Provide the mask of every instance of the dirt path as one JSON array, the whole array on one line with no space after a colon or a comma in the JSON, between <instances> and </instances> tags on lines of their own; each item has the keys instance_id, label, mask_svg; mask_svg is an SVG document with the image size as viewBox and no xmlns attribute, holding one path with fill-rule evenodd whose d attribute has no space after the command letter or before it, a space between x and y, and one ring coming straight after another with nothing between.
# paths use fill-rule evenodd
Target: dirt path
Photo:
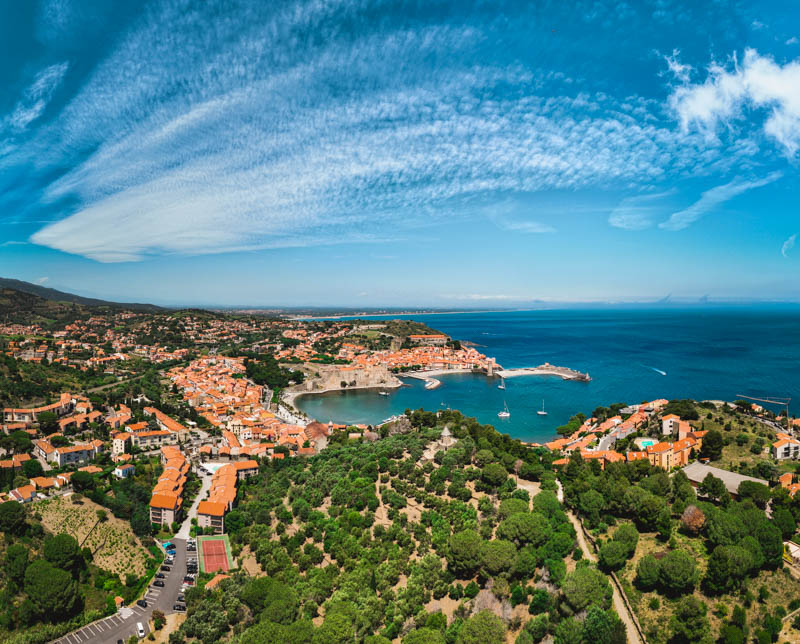
<instances>
[{"instance_id":1,"label":"dirt path","mask_svg":"<svg viewBox=\"0 0 800 644\"><path fill-rule=\"evenodd\" d=\"M609 577L613 593L613 604L615 610L625 625L627 634L627 639L629 644L645 644L639 633L632 616L628 608L621 595L622 591L618 587L613 578ZM597 557L589 545L585 538L583 528L580 522L574 514L570 511L566 510L569 519L575 529L578 543L583 553L584 557L593 562L597 562Z\"/></svg>"}]
</instances>

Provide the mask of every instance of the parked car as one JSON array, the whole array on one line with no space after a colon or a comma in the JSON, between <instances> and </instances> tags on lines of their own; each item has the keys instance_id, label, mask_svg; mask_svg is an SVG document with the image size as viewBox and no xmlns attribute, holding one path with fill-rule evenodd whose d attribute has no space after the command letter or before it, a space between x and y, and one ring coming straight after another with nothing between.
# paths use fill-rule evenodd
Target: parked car
<instances>
[{"instance_id":1,"label":"parked car","mask_svg":"<svg viewBox=\"0 0 800 644\"><path fill-rule=\"evenodd\" d=\"M179 594L177 597L177 601L180 602L185 602L185 599L184 594Z\"/></svg>"},{"instance_id":2,"label":"parked car","mask_svg":"<svg viewBox=\"0 0 800 644\"><path fill-rule=\"evenodd\" d=\"M185 611L186 609L185 605L180 604L177 604L173 605L173 610L180 611Z\"/></svg>"},{"instance_id":3,"label":"parked car","mask_svg":"<svg viewBox=\"0 0 800 644\"><path fill-rule=\"evenodd\" d=\"M169 565L163 565L159 568L163 571L169 572L171 569Z\"/></svg>"},{"instance_id":4,"label":"parked car","mask_svg":"<svg viewBox=\"0 0 800 644\"><path fill-rule=\"evenodd\" d=\"M147 608L147 601L143 599L139 599L141 600L137 600L136 604L140 607L145 608Z\"/></svg>"},{"instance_id":5,"label":"parked car","mask_svg":"<svg viewBox=\"0 0 800 644\"><path fill-rule=\"evenodd\" d=\"M155 578L159 579L163 579L165 578L165 574L161 572L159 572L155 574Z\"/></svg>"},{"instance_id":6,"label":"parked car","mask_svg":"<svg viewBox=\"0 0 800 644\"><path fill-rule=\"evenodd\" d=\"M172 557L174 557L176 553L177 552L173 549L174 550L168 550L167 553L169 555Z\"/></svg>"},{"instance_id":7,"label":"parked car","mask_svg":"<svg viewBox=\"0 0 800 644\"><path fill-rule=\"evenodd\" d=\"M165 585L164 581L158 579L153 582L153 586L158 587L164 587Z\"/></svg>"},{"instance_id":8,"label":"parked car","mask_svg":"<svg viewBox=\"0 0 800 644\"><path fill-rule=\"evenodd\" d=\"M137 622L137 634L139 638L144 638L145 634L145 631L143 626L141 622Z\"/></svg>"}]
</instances>

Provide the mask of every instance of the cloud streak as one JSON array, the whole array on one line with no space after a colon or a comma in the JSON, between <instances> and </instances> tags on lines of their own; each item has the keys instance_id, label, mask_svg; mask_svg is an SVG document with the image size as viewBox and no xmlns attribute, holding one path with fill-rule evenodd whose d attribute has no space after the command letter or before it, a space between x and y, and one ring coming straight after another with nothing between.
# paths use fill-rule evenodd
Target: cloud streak
<instances>
[{"instance_id":1,"label":"cloud streak","mask_svg":"<svg viewBox=\"0 0 800 644\"><path fill-rule=\"evenodd\" d=\"M797 234L792 234L782 243L781 253L784 258L787 258L790 252L790 251L794 249L797 236Z\"/></svg>"},{"instance_id":2,"label":"cloud streak","mask_svg":"<svg viewBox=\"0 0 800 644\"><path fill-rule=\"evenodd\" d=\"M672 214L668 220L659 224L660 228L673 231L683 230L708 213L714 210L726 202L747 191L767 185L781 178L782 173L777 171L761 179L747 181L743 180L735 180L729 183L709 189L702 194L699 200L682 210Z\"/></svg>"}]
</instances>

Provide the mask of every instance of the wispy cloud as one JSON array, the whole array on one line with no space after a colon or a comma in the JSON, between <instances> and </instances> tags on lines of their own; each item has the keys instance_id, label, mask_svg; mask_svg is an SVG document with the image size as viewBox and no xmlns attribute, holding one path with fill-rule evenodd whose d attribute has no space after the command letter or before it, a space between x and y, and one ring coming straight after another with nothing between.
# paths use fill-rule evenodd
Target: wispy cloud
<instances>
[{"instance_id":1,"label":"wispy cloud","mask_svg":"<svg viewBox=\"0 0 800 644\"><path fill-rule=\"evenodd\" d=\"M790 158L796 155L800 142L800 59L782 65L752 49L746 49L741 65L734 56L729 66L716 63L710 65L707 78L703 83L691 84L685 74L675 73L683 84L675 88L669 100L670 107L678 117L685 132L695 127L708 136L716 136L721 124L730 128L735 121L742 119L749 110L760 110L764 133L779 143Z\"/></svg>"},{"instance_id":2,"label":"wispy cloud","mask_svg":"<svg viewBox=\"0 0 800 644\"><path fill-rule=\"evenodd\" d=\"M528 30L524 16L442 22L370 20L375 3L297 0L287 3L243 3L234 13L210 1L188 10L183 0L151 4L144 16L127 30L56 118L10 157L48 177L41 204L60 218L31 235L32 242L105 262L136 261L153 255L239 252L269 248L384 239L387 230L397 231L470 216L475 204L503 200L498 195L650 185L668 176L696 176L723 171L748 155L744 149L720 150L708 145L702 132L676 131L658 102L633 95L618 99L598 91L577 89L569 75L518 63L516 57L486 58L486 43L504 42L510 30ZM546 233L559 228L559 220L521 211L496 219L497 225L512 233ZM71 23L60 2L54 2L45 22L49 29ZM685 68L673 54L671 68L680 76ZM52 181L64 166L73 169Z\"/></svg>"},{"instance_id":3,"label":"wispy cloud","mask_svg":"<svg viewBox=\"0 0 800 644\"><path fill-rule=\"evenodd\" d=\"M795 247L796 238L798 237L796 233L789 236L782 244L781 253L784 258L788 257L789 252Z\"/></svg>"},{"instance_id":4,"label":"wispy cloud","mask_svg":"<svg viewBox=\"0 0 800 644\"><path fill-rule=\"evenodd\" d=\"M49 281L49 277L45 276L44 277L40 277L35 280L35 284L39 285L43 285L47 282Z\"/></svg>"},{"instance_id":5,"label":"wispy cloud","mask_svg":"<svg viewBox=\"0 0 800 644\"><path fill-rule=\"evenodd\" d=\"M668 207L664 200L675 193L675 189L657 193L638 195L624 199L611 211L608 221L611 226L622 229L635 231L650 228L655 222L659 215L663 214Z\"/></svg>"},{"instance_id":6,"label":"wispy cloud","mask_svg":"<svg viewBox=\"0 0 800 644\"><path fill-rule=\"evenodd\" d=\"M659 224L659 228L675 231L684 229L709 212L733 198L747 191L764 186L777 180L782 176L782 172L776 171L761 179L751 180L735 180L724 185L714 187L702 193L700 199L686 208L671 215L668 220Z\"/></svg>"},{"instance_id":7,"label":"wispy cloud","mask_svg":"<svg viewBox=\"0 0 800 644\"><path fill-rule=\"evenodd\" d=\"M61 83L69 67L68 62L62 62L48 67L37 74L33 82L26 90L23 96L5 122L6 127L10 127L14 131L23 130L42 115L57 88Z\"/></svg>"}]
</instances>

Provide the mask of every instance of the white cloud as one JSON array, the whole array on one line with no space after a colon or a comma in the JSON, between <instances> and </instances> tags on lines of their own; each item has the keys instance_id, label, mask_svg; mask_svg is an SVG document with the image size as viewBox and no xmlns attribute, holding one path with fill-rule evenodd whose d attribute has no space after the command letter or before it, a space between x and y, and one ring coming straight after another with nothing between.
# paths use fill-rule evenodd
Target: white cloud
<instances>
[{"instance_id":1,"label":"white cloud","mask_svg":"<svg viewBox=\"0 0 800 644\"><path fill-rule=\"evenodd\" d=\"M796 37L792 37L785 41L786 46L787 45L794 45L800 43L800 40Z\"/></svg>"},{"instance_id":2,"label":"white cloud","mask_svg":"<svg viewBox=\"0 0 800 644\"><path fill-rule=\"evenodd\" d=\"M791 250L795 247L796 237L797 239L797 233L791 235L786 239L782 245L781 252L782 256L786 258Z\"/></svg>"},{"instance_id":3,"label":"white cloud","mask_svg":"<svg viewBox=\"0 0 800 644\"><path fill-rule=\"evenodd\" d=\"M735 121L745 118L751 110L757 110L763 121L763 132L782 146L787 156L794 157L800 144L800 59L782 65L752 49L746 49L741 65L734 57L730 66L712 63L706 80L701 84L689 84L684 77L684 84L675 88L669 99L669 105L679 119L684 133L695 127L710 138L716 136L721 125L732 127Z\"/></svg>"},{"instance_id":4,"label":"white cloud","mask_svg":"<svg viewBox=\"0 0 800 644\"><path fill-rule=\"evenodd\" d=\"M441 296L442 298L449 299L471 301L522 301L530 298L524 296L505 294L451 294Z\"/></svg>"},{"instance_id":5,"label":"white cloud","mask_svg":"<svg viewBox=\"0 0 800 644\"><path fill-rule=\"evenodd\" d=\"M748 155L744 148L722 151L707 145L701 133L676 131L661 117L662 105L634 96L621 102L599 93L560 94L565 82L550 74L510 64L499 67L462 62L466 54L505 27L507 17L473 27L459 23L449 25L348 28L342 36L339 20L361 20L361 2L246 3L243 12L208 14L210 2L186 12L183 2L155 3L140 23L132 26L55 120L16 153L42 171L71 166L72 170L47 187L44 202L63 217L32 235L32 242L105 262L139 260L154 254L199 254L382 239L389 233L465 216L500 195L655 183L667 176L701 176L722 171ZM544 233L559 227L556 219L517 211L497 219L497 225L511 233ZM559 92L541 91L543 82L554 83ZM300 38L297 33L315 33L315 38Z\"/></svg>"},{"instance_id":6,"label":"white cloud","mask_svg":"<svg viewBox=\"0 0 800 644\"><path fill-rule=\"evenodd\" d=\"M665 198L674 194L675 190L671 190L658 193L639 195L623 199L610 213L608 221L611 226L632 231L648 229L654 224L657 217L662 214L668 206L664 202Z\"/></svg>"},{"instance_id":7,"label":"white cloud","mask_svg":"<svg viewBox=\"0 0 800 644\"><path fill-rule=\"evenodd\" d=\"M680 51L675 48L670 56L665 56L666 63L667 61L669 71L680 81L684 83L688 83L693 69L690 65L680 63L679 59Z\"/></svg>"},{"instance_id":8,"label":"white cloud","mask_svg":"<svg viewBox=\"0 0 800 644\"><path fill-rule=\"evenodd\" d=\"M666 222L659 224L659 228L675 231L684 229L709 212L733 198L749 190L762 187L777 180L782 176L782 172L773 172L766 177L755 180L735 180L726 184L712 188L702 193L700 199L683 210L673 213Z\"/></svg>"},{"instance_id":9,"label":"white cloud","mask_svg":"<svg viewBox=\"0 0 800 644\"><path fill-rule=\"evenodd\" d=\"M23 96L17 104L13 111L6 120L6 125L17 131L24 130L31 123L42 115L55 91L61 83L69 67L67 61L47 67L35 77L33 82L26 90Z\"/></svg>"},{"instance_id":10,"label":"white cloud","mask_svg":"<svg viewBox=\"0 0 800 644\"><path fill-rule=\"evenodd\" d=\"M40 277L35 280L35 284L40 285L42 285L49 281L49 277L44 276L46 277Z\"/></svg>"}]
</instances>

